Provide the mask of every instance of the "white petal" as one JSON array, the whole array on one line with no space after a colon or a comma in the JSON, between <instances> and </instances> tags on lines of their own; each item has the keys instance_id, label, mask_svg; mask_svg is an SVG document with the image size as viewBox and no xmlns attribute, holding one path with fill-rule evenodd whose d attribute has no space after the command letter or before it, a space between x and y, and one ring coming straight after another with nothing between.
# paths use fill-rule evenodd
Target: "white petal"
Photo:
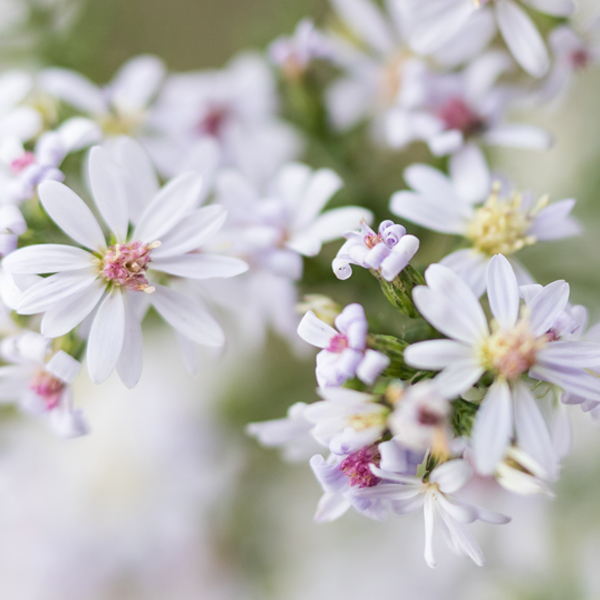
<instances>
[{"instance_id":1,"label":"white petal","mask_svg":"<svg viewBox=\"0 0 600 600\"><path fill-rule=\"evenodd\" d=\"M368 348L363 359L356 370L356 374L359 379L368 385L372 385L380 374L390 365L390 359L384 354Z\"/></svg>"},{"instance_id":2,"label":"white petal","mask_svg":"<svg viewBox=\"0 0 600 600\"><path fill-rule=\"evenodd\" d=\"M593 368L600 364L600 344L592 342L570 341L555 341L547 345L537 352L536 358L538 362L550 367L554 365L558 367Z\"/></svg>"},{"instance_id":3,"label":"white petal","mask_svg":"<svg viewBox=\"0 0 600 600\"><path fill-rule=\"evenodd\" d=\"M449 200L453 199L453 187L452 183L446 175L440 171L428 165L420 164L413 164L406 168L403 175L406 182L412 189L424 195L432 197L441 196Z\"/></svg>"},{"instance_id":4,"label":"white petal","mask_svg":"<svg viewBox=\"0 0 600 600\"><path fill-rule=\"evenodd\" d=\"M38 188L40 200L45 210L52 219L67 235L80 244L93 250L99 250L106 247L104 235L97 221L91 211L81 198L66 186L61 183L53 181L45 181Z\"/></svg>"},{"instance_id":5,"label":"white petal","mask_svg":"<svg viewBox=\"0 0 600 600\"><path fill-rule=\"evenodd\" d=\"M88 340L86 356L89 375L93 382L98 384L106 380L116 366L122 350L125 331L125 311L122 291L114 291L108 294L100 306L94 318Z\"/></svg>"},{"instance_id":6,"label":"white petal","mask_svg":"<svg viewBox=\"0 0 600 600\"><path fill-rule=\"evenodd\" d=\"M546 73L549 67L549 57L541 35L527 14L511 0L504 0L495 4L497 22L506 43L517 61L529 74L535 77L541 77Z\"/></svg>"},{"instance_id":7,"label":"white petal","mask_svg":"<svg viewBox=\"0 0 600 600\"><path fill-rule=\"evenodd\" d=\"M157 240L179 223L186 213L193 209L197 204L203 186L202 177L194 173L184 173L166 184L142 214L133 234L132 239L150 243Z\"/></svg>"},{"instance_id":8,"label":"white petal","mask_svg":"<svg viewBox=\"0 0 600 600\"><path fill-rule=\"evenodd\" d=\"M455 459L444 463L433 470L429 480L438 484L442 492L449 494L453 494L464 486L472 475L472 470L468 463L464 460L459 459Z\"/></svg>"},{"instance_id":9,"label":"white petal","mask_svg":"<svg viewBox=\"0 0 600 600\"><path fill-rule=\"evenodd\" d=\"M45 244L24 247L6 256L2 262L5 269L12 273L41 274L82 269L93 266L93 256L87 251L71 246L55 244Z\"/></svg>"},{"instance_id":10,"label":"white petal","mask_svg":"<svg viewBox=\"0 0 600 600\"><path fill-rule=\"evenodd\" d=\"M89 179L92 195L102 217L116 237L116 241L122 243L126 241L129 220L128 215L128 191L125 176L121 168L112 159L106 150L99 145L91 149L89 157Z\"/></svg>"},{"instance_id":11,"label":"white petal","mask_svg":"<svg viewBox=\"0 0 600 600\"><path fill-rule=\"evenodd\" d=\"M548 240L561 239L582 233L581 232L581 227L578 222L569 215L575 204L575 200L569 199L554 203L541 210L536 216L528 233L534 236L538 240Z\"/></svg>"},{"instance_id":12,"label":"white petal","mask_svg":"<svg viewBox=\"0 0 600 600\"><path fill-rule=\"evenodd\" d=\"M103 113L106 109L106 104L101 90L88 79L78 73L67 69L59 68L51 68L42 72L39 79L40 88L52 96L57 97L76 108L80 109L85 113L96 115Z\"/></svg>"},{"instance_id":13,"label":"white petal","mask_svg":"<svg viewBox=\"0 0 600 600\"><path fill-rule=\"evenodd\" d=\"M46 371L47 371L64 383L71 384L77 376L81 367L81 363L73 357L61 350L59 350L50 360L45 366Z\"/></svg>"},{"instance_id":14,"label":"white petal","mask_svg":"<svg viewBox=\"0 0 600 600\"><path fill-rule=\"evenodd\" d=\"M157 284L154 292L150 297L151 302L157 311L172 327L185 336L199 344L214 347L221 347L225 341L222 329L201 303L171 289Z\"/></svg>"},{"instance_id":15,"label":"white petal","mask_svg":"<svg viewBox=\"0 0 600 600\"><path fill-rule=\"evenodd\" d=\"M159 58L149 55L141 55L126 62L119 70L108 87L112 102L116 106L125 111L138 111L146 107L158 91L165 75L165 68L163 63Z\"/></svg>"},{"instance_id":16,"label":"white petal","mask_svg":"<svg viewBox=\"0 0 600 600\"><path fill-rule=\"evenodd\" d=\"M467 144L461 150L450 157L449 164L449 169L454 187L459 197L469 202L475 203L484 200L490 192L491 186L491 177L487 163L484 155L480 148L473 144Z\"/></svg>"},{"instance_id":17,"label":"white petal","mask_svg":"<svg viewBox=\"0 0 600 600\"><path fill-rule=\"evenodd\" d=\"M125 313L124 336L123 346L121 352L116 368L122 382L130 389L136 386L141 377L143 368L143 342L141 320L136 311L130 295L124 297L125 305Z\"/></svg>"},{"instance_id":18,"label":"white petal","mask_svg":"<svg viewBox=\"0 0 600 600\"><path fill-rule=\"evenodd\" d=\"M507 259L502 254L498 254L492 257L488 265L487 276L487 293L490 304L490 308L492 313L500 327L504 329L510 329L516 324L519 311L519 291L516 278L513 270Z\"/></svg>"},{"instance_id":19,"label":"white petal","mask_svg":"<svg viewBox=\"0 0 600 600\"><path fill-rule=\"evenodd\" d=\"M248 271L248 264L237 258L212 254L191 253L180 256L176 256L171 258L160 258L153 260L150 268L177 276L198 279L223 278L232 277Z\"/></svg>"},{"instance_id":20,"label":"white petal","mask_svg":"<svg viewBox=\"0 0 600 600\"><path fill-rule=\"evenodd\" d=\"M455 251L440 261L440 264L449 268L457 274L471 289L478 299L485 291L487 284L486 277L489 258L485 255L472 248L468 248Z\"/></svg>"},{"instance_id":21,"label":"white petal","mask_svg":"<svg viewBox=\"0 0 600 600\"><path fill-rule=\"evenodd\" d=\"M82 322L91 312L99 302L106 288L106 283L100 280L94 280L92 284L79 292L70 296L66 299L50 307L45 313L41 323L41 331L43 335L49 338L54 338L65 335Z\"/></svg>"},{"instance_id":22,"label":"white petal","mask_svg":"<svg viewBox=\"0 0 600 600\"><path fill-rule=\"evenodd\" d=\"M296 209L292 226L293 231L301 231L311 225L321 212L330 199L343 185L341 178L333 171L329 169L320 169L312 175Z\"/></svg>"},{"instance_id":23,"label":"white petal","mask_svg":"<svg viewBox=\"0 0 600 600\"><path fill-rule=\"evenodd\" d=\"M513 425L511 402L511 392L507 383L502 381L496 381L489 389L475 417L472 436L475 464L477 471L483 475L488 475L492 474L496 466L502 459L512 433Z\"/></svg>"},{"instance_id":24,"label":"white petal","mask_svg":"<svg viewBox=\"0 0 600 600\"><path fill-rule=\"evenodd\" d=\"M324 348L328 347L332 338L339 333L329 325L320 320L312 311L308 311L302 319L298 327L298 335L305 341L310 344L319 348Z\"/></svg>"},{"instance_id":25,"label":"white petal","mask_svg":"<svg viewBox=\"0 0 600 600\"><path fill-rule=\"evenodd\" d=\"M559 368L555 365L551 367L539 364L534 366L529 373L532 378L539 379L552 383L562 388L566 391L586 399L600 402L600 379L593 375L582 369L570 367L563 367Z\"/></svg>"},{"instance_id":26,"label":"white petal","mask_svg":"<svg viewBox=\"0 0 600 600\"><path fill-rule=\"evenodd\" d=\"M563 311L567 305L570 292L569 285L563 281L555 281L544 287L533 299L529 305L531 313L530 321L533 331L537 337L550 330L558 317Z\"/></svg>"},{"instance_id":27,"label":"white petal","mask_svg":"<svg viewBox=\"0 0 600 600\"><path fill-rule=\"evenodd\" d=\"M482 368L478 359L473 358L458 361L441 371L433 380L436 385L443 391L445 396L449 397L456 396L467 391L476 383L483 374L485 370Z\"/></svg>"},{"instance_id":28,"label":"white petal","mask_svg":"<svg viewBox=\"0 0 600 600\"><path fill-rule=\"evenodd\" d=\"M435 568L437 565L433 551L433 539L435 516L434 498L432 494L426 494L424 504L425 545L424 555L425 560L429 567Z\"/></svg>"},{"instance_id":29,"label":"white petal","mask_svg":"<svg viewBox=\"0 0 600 600\"><path fill-rule=\"evenodd\" d=\"M487 144L505 147L531 149L546 150L552 146L554 139L550 133L543 129L534 126L519 124L507 124L496 126L483 134L483 139Z\"/></svg>"},{"instance_id":30,"label":"white petal","mask_svg":"<svg viewBox=\"0 0 600 600\"><path fill-rule=\"evenodd\" d=\"M404 358L408 364L424 369L439 370L460 361L473 357L473 349L469 346L453 340L429 340L413 344L404 350Z\"/></svg>"},{"instance_id":31,"label":"white petal","mask_svg":"<svg viewBox=\"0 0 600 600\"><path fill-rule=\"evenodd\" d=\"M320 500L318 506L317 511L314 518L316 522L329 522L335 520L343 515L350 508L351 504L341 493L332 492L330 493L325 493Z\"/></svg>"},{"instance_id":32,"label":"white petal","mask_svg":"<svg viewBox=\"0 0 600 600\"><path fill-rule=\"evenodd\" d=\"M523 383L518 383L513 390L515 428L519 446L543 467L550 479L556 479L558 467L548 427L533 395Z\"/></svg>"}]
</instances>

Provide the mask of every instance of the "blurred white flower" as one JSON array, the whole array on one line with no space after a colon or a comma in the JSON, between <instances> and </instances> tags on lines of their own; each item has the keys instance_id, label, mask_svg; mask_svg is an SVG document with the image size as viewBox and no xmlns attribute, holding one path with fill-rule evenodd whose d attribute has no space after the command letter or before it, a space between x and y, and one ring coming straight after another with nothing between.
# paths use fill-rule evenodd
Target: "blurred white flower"
<instances>
[{"instance_id":1,"label":"blurred white flower","mask_svg":"<svg viewBox=\"0 0 600 600\"><path fill-rule=\"evenodd\" d=\"M585 370L597 366L600 355L600 345L587 342L553 340L550 330L568 303L569 287L564 281L555 281L544 288L519 316L519 290L514 272L507 259L499 254L490 260L487 270L487 295L494 320L491 333L483 310L472 290L453 271L441 265L431 265L424 274L428 285L415 288L413 298L418 309L431 324L450 339L419 342L408 347L403 354L407 364L420 368L442 371L434 380L449 394L459 394L469 390L487 371L495 378L476 414L472 435L475 464L479 473L491 474L503 456L512 438L516 436L519 446L544 468L551 478L556 477L558 465L549 430L535 398L522 376L549 382L567 391L594 400L600 400L600 381Z\"/></svg>"},{"instance_id":2,"label":"blurred white flower","mask_svg":"<svg viewBox=\"0 0 600 600\"><path fill-rule=\"evenodd\" d=\"M29 100L36 86L34 77L29 73L19 70L10 70L0 74L0 139L7 138L13 138L20 142L27 142L39 134L43 128L44 120L42 113L33 106L27 104L27 100Z\"/></svg>"},{"instance_id":3,"label":"blurred white flower","mask_svg":"<svg viewBox=\"0 0 600 600\"><path fill-rule=\"evenodd\" d=\"M418 250L420 241L415 236L406 234L405 228L387 219L381 223L377 233L370 228L365 221L361 221L361 232L349 232L344 235L348 239L340 249L332 264L333 271L338 279L347 280L352 274L351 264L355 264L364 268L377 270L385 280L392 281L408 264Z\"/></svg>"},{"instance_id":4,"label":"blurred white flower","mask_svg":"<svg viewBox=\"0 0 600 600\"><path fill-rule=\"evenodd\" d=\"M372 384L390 363L389 358L380 352L367 348L368 325L363 308L360 304L350 304L335 318L335 329L321 320L311 311L307 312L298 326L298 335L308 343L322 349L316 357L316 378L320 387L339 386L355 376L367 384Z\"/></svg>"},{"instance_id":5,"label":"blurred white flower","mask_svg":"<svg viewBox=\"0 0 600 600\"><path fill-rule=\"evenodd\" d=\"M183 174L160 189L151 166L143 164L144 153L134 142L129 148L130 163L143 167L127 176L102 147L93 148L90 157L90 180L94 202L111 232L111 238L107 240L97 220L82 199L62 183L46 181L39 188L40 200L47 213L65 233L84 248L55 244L45 244L25 247L5 258L3 265L10 273L56 273L25 290L18 303L18 312L25 314L44 313L41 326L42 333L51 338L68 333L90 315L92 319L87 348L88 370L93 381L99 383L105 380L116 366L125 385L133 387L140 378L142 366L142 335L140 322L150 303L175 330L195 343L218 347L225 342L221 328L200 302L158 283L151 285L147 277L148 270L180 278L207 279L214 277L230 277L245 271L248 265L238 259L198 251L222 226L227 214L222 207L212 206L198 209L202 183L201 177L194 173ZM132 234L128 233L130 220L135 224ZM139 194L131 193L132 182L139 184L132 189ZM136 204L141 199L146 205Z\"/></svg>"},{"instance_id":6,"label":"blurred white flower","mask_svg":"<svg viewBox=\"0 0 600 600\"><path fill-rule=\"evenodd\" d=\"M87 434L89 430L81 409L74 409L70 386L78 375L81 365L76 359L61 350L51 354L50 340L30 331L2 339L0 346L0 355L7 365L0 367L0 399L4 402L15 402L25 412L44 418L55 433L62 437L74 437Z\"/></svg>"}]
</instances>

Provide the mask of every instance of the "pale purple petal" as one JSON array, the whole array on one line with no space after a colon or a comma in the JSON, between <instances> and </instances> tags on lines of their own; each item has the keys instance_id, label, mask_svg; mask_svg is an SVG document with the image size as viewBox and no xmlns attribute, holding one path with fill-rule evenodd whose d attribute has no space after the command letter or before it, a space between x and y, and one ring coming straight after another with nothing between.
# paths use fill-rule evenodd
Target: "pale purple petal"
<instances>
[{"instance_id":1,"label":"pale purple petal","mask_svg":"<svg viewBox=\"0 0 600 600\"><path fill-rule=\"evenodd\" d=\"M488 265L487 274L487 293L491 311L499 326L504 329L511 329L516 323L518 318L520 297L516 278L513 270L508 260L502 254L498 254L492 257Z\"/></svg>"},{"instance_id":2,"label":"pale purple petal","mask_svg":"<svg viewBox=\"0 0 600 600\"><path fill-rule=\"evenodd\" d=\"M93 266L93 256L87 251L71 246L55 244L43 244L24 247L11 253L3 259L2 264L5 269L12 273L41 274L83 269Z\"/></svg>"}]
</instances>

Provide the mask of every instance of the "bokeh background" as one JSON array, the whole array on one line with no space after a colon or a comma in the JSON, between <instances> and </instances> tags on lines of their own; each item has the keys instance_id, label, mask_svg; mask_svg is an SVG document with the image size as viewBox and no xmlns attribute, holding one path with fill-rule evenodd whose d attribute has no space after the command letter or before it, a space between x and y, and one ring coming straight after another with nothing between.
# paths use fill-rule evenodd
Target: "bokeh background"
<instances>
[{"instance_id":1,"label":"bokeh background","mask_svg":"<svg viewBox=\"0 0 600 600\"><path fill-rule=\"evenodd\" d=\"M157 326L147 336L146 369L137 389L127 392L116 377L95 388L82 376L74 391L84 402L94 434L71 441L57 440L37 422L12 418L0 427L0 600L355 600L371 598L382 600L597 600L600 593L600 427L576 407L571 410L575 435L573 452L565 462L555 499L499 496L480 482L470 492L496 509L514 515L511 525L473 528L489 560L483 570L440 549L440 566L433 572L424 565L422 521L419 517L375 523L353 514L329 525L317 525L311 520L321 492L307 465L288 465L244 435L244 425L250 421L282 417L292 402L314 400L313 354L294 351L273 337L259 354L231 341L221 356L205 355L199 376L191 378L180 363L173 339ZM71 27L56 30L45 22L45 5L58 0L35 0L30 33L16 35L10 28L0 31L0 62L28 66L61 65L79 70L97 82L105 83L125 60L145 51L161 56L173 71L218 68L244 48L262 49L279 34L291 32L300 18L309 15L322 25L330 19L327 0L87 0L70 16ZM514 115L553 130L558 142L551 152L498 151L493 162L522 188L578 200L575 212L586 228L582 237L529 248L521 254L524 263L542 284L563 277L571 283L573 301L589 306L593 321L600 319L600 70L582 72L568 101L557 110ZM347 141L346 165L335 164L330 155L308 142L308 159L315 166L334 166L350 182L338 201L367 203L384 219L390 193L403 187L402 167L427 156L420 147L401 154L373 150L360 131ZM334 244L308 263L304 291L323 291L342 303L357 300L375 307L375 320L394 327L370 276L357 273L351 283L335 281L328 263L339 244ZM443 239L417 258L422 264L440 258L448 249ZM0 0L0 16L11 13L10 0ZM598 0L588 0L583 9L600 9Z\"/></svg>"}]
</instances>

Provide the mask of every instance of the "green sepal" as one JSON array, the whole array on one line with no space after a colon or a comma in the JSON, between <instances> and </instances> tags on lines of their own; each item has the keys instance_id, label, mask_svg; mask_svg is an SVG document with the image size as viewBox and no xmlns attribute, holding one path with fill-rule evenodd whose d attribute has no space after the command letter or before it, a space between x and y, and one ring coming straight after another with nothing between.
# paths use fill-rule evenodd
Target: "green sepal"
<instances>
[{"instance_id":1,"label":"green sepal","mask_svg":"<svg viewBox=\"0 0 600 600\"><path fill-rule=\"evenodd\" d=\"M420 315L415 306L412 299L412 291L416 286L425 284L423 276L409 264L405 268L393 281L389 282L382 277L378 270L372 269L370 271L377 279L385 296L395 308L410 318L419 318Z\"/></svg>"}]
</instances>

